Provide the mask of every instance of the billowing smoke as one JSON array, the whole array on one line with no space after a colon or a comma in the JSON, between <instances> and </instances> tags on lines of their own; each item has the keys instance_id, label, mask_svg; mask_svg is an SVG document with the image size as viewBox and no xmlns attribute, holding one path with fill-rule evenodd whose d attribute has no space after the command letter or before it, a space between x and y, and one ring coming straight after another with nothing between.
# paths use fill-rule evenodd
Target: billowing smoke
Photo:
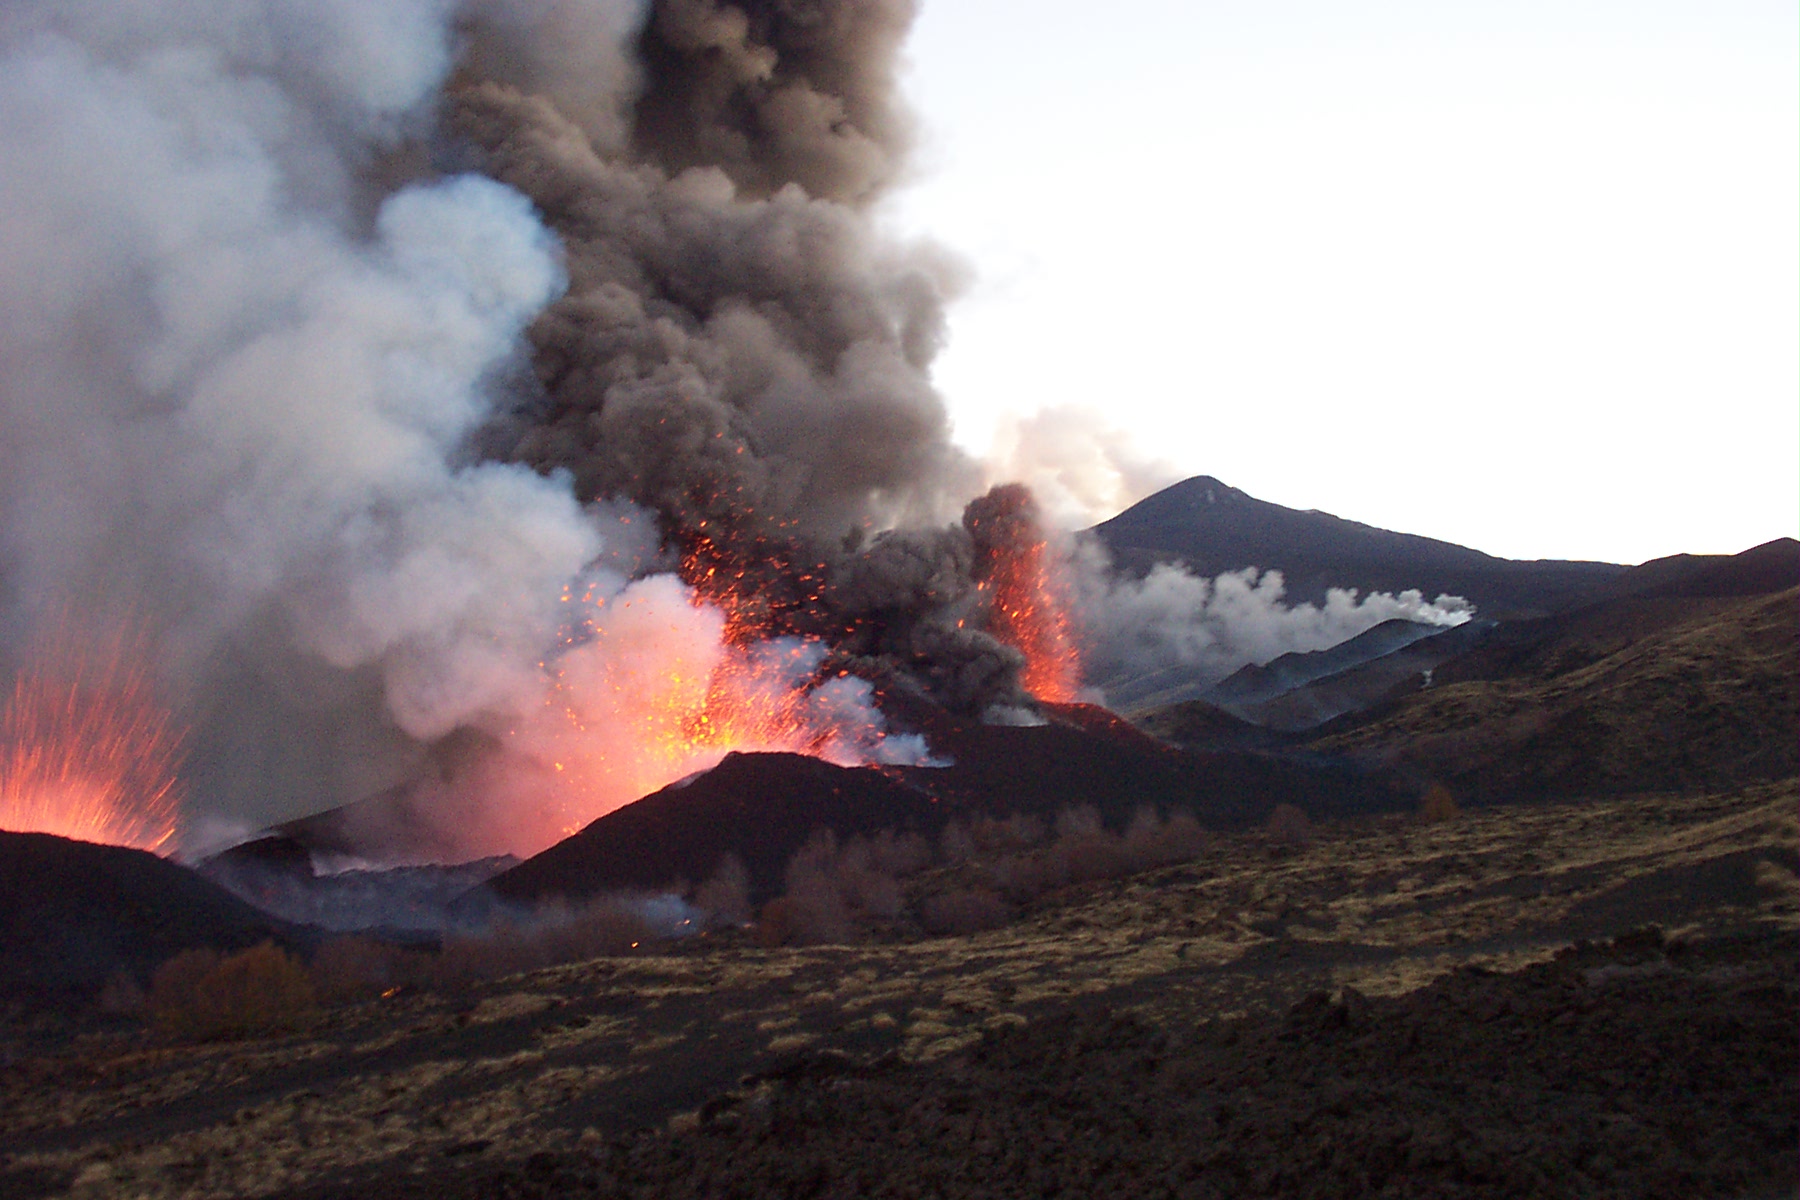
<instances>
[{"instance_id":1,"label":"billowing smoke","mask_svg":"<svg viewBox=\"0 0 1800 1200\"><path fill-rule=\"evenodd\" d=\"M21 647L51 618L141 630L169 703L191 727L190 812L257 826L399 787L429 819L416 836L434 855L527 851L734 748L795 747L842 761L921 761L928 747L884 722L876 691L912 693L969 714L1022 709L1027 655L997 634L995 549L979 515L1018 497L998 492L955 523L982 472L957 451L928 373L962 269L944 252L882 235L870 206L904 172L911 125L895 94L896 52L913 12L904 0L16 0L0 12L0 608L6 646ZM1371 613L1293 610L1265 637L1236 617L1172 617L1194 587L1157 574L1088 605L1105 655L1166 643L1181 655L1249 655L1346 631ZM1210 614L1278 611L1266 579L1239 605L1226 581L1198 597Z\"/></svg>"},{"instance_id":2,"label":"billowing smoke","mask_svg":"<svg viewBox=\"0 0 1800 1200\"><path fill-rule=\"evenodd\" d=\"M1183 477L1171 463L1145 454L1128 433L1108 424L1097 410L1080 406L1054 405L1029 414L1007 414L1000 421L985 465L991 483L1021 482L1031 489L1051 526L1071 528L1102 522Z\"/></svg>"},{"instance_id":3,"label":"billowing smoke","mask_svg":"<svg viewBox=\"0 0 1800 1200\"><path fill-rule=\"evenodd\" d=\"M1474 611L1465 599L1446 595L1428 601L1417 591L1360 595L1346 589L1330 589L1323 605L1286 603L1282 573L1251 568L1206 579L1176 564L1158 564L1140 579L1113 574L1098 540L1084 540L1070 552L1070 571L1082 596L1079 606L1089 679L1128 678L1177 666L1191 668L1196 681L1217 682L1246 664L1264 664L1285 653L1324 650L1390 619L1450 627L1467 621Z\"/></svg>"},{"instance_id":4,"label":"billowing smoke","mask_svg":"<svg viewBox=\"0 0 1800 1200\"><path fill-rule=\"evenodd\" d=\"M924 753L887 735L854 664L924 666L922 689L977 697L1011 690L1009 652L936 605L964 599L968 551L956 534L890 534L860 548L845 534L948 517L975 481L926 376L958 270L944 255L879 237L863 209L899 171L909 125L894 96L894 52L912 14L906 3L636 4L626 0L180 0L156 5L24 1L0 11L0 429L10 468L0 492L8 644L19 645L50 609L132 620L161 646L166 690L195 727L191 793L205 807L255 822L325 807L442 769L441 741L504 744L527 790L584 758L640 788L613 695L656 693L649 680L727 678L774 732L845 760ZM693 739L720 700L669 695L666 737ZM907 578L908 546L929 548L925 578ZM920 598L931 615L890 621L882 616Z\"/></svg>"}]
</instances>

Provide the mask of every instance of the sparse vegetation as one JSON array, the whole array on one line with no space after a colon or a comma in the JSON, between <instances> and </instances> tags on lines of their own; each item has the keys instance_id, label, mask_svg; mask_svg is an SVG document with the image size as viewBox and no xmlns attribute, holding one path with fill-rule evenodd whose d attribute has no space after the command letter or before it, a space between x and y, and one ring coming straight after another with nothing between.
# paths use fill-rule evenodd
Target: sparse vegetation
<instances>
[{"instance_id":1,"label":"sparse vegetation","mask_svg":"<svg viewBox=\"0 0 1800 1200\"><path fill-rule=\"evenodd\" d=\"M1304 847L1313 840L1314 833L1312 823L1305 813L1294 805L1285 803L1275 806L1265 825L1266 832L1277 846L1291 849Z\"/></svg>"},{"instance_id":2,"label":"sparse vegetation","mask_svg":"<svg viewBox=\"0 0 1800 1200\"><path fill-rule=\"evenodd\" d=\"M1426 790L1421 798L1418 812L1421 820L1426 823L1439 823L1453 819L1460 814L1460 808L1450 790L1440 783L1433 783Z\"/></svg>"},{"instance_id":3,"label":"sparse vegetation","mask_svg":"<svg viewBox=\"0 0 1800 1200\"><path fill-rule=\"evenodd\" d=\"M1165 818L1149 807L1139 810L1122 834L1106 829L1093 806L1074 806L1059 813L1051 831L1040 817L1024 814L951 819L940 833L935 863L928 843L916 835L884 833L872 839L855 838L841 846L826 830L816 834L788 863L786 894L766 903L757 918L757 940L764 946L854 941L874 927L910 928L937 935L974 932L1006 925L1016 909L1062 887L1123 876L1194 858L1207 840L1193 814L1179 810Z\"/></svg>"},{"instance_id":4,"label":"sparse vegetation","mask_svg":"<svg viewBox=\"0 0 1800 1200\"><path fill-rule=\"evenodd\" d=\"M726 853L713 876L695 890L693 901L709 927L741 925L750 920L751 912L748 871L736 855Z\"/></svg>"},{"instance_id":5,"label":"sparse vegetation","mask_svg":"<svg viewBox=\"0 0 1800 1200\"><path fill-rule=\"evenodd\" d=\"M154 972L148 1003L154 1028L166 1036L191 1040L207 1040L300 1030L312 1022L320 1013L311 980L303 965L271 942L223 958L213 950L191 950L175 956Z\"/></svg>"}]
</instances>

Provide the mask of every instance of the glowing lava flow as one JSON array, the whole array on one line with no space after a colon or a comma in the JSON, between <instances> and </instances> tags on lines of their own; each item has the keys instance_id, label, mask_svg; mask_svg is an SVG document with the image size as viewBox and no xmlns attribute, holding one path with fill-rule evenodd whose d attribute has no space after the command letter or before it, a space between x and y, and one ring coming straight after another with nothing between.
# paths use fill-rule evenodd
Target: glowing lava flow
<instances>
[{"instance_id":1,"label":"glowing lava flow","mask_svg":"<svg viewBox=\"0 0 1800 1200\"><path fill-rule=\"evenodd\" d=\"M85 652L64 650L19 673L0 719L0 830L38 832L153 851L168 847L176 834L178 813L177 772L183 756L183 736L167 711L156 702L133 652L142 648L125 639L114 639L100 661Z\"/></svg>"}]
</instances>

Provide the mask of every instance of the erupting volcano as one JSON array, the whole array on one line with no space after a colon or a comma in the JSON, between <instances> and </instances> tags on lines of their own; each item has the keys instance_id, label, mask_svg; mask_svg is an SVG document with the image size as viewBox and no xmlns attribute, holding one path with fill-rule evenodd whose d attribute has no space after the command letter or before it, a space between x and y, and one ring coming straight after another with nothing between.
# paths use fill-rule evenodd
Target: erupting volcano
<instances>
[{"instance_id":1,"label":"erupting volcano","mask_svg":"<svg viewBox=\"0 0 1800 1200\"><path fill-rule=\"evenodd\" d=\"M948 251L883 227L881 198L907 171L914 126L898 92L900 55L914 0L542 0L368 0L352 5L81 5L21 0L0 9L0 226L20 234L0 241L0 427L9 473L0 491L0 575L10 628L29 636L44 595L127 594L173 648L181 720L191 727L186 819L251 830L393 794L416 799L408 836L469 856L521 851L741 750L787 750L860 764L930 762L920 712L976 721L1078 696L1077 625L1096 680L1107 670L1089 596L1021 486L978 495L988 471L960 450L930 373L966 270ZM9 820L43 807L120 807L124 800L22 799L44 781L119 777L115 759L152 774L94 788L163 811L174 740L136 692L87 688L56 710L50 675L26 674L16 685ZM130 840L161 844L170 823L162 815ZM131 754L66 749L81 737Z\"/></svg>"},{"instance_id":2,"label":"erupting volcano","mask_svg":"<svg viewBox=\"0 0 1800 1200\"><path fill-rule=\"evenodd\" d=\"M65 636L61 646L18 674L0 719L0 829L15 832L37 832L152 851L169 849L177 831L178 803L177 774L183 755L183 733L156 700L141 666L143 648L135 639L115 638L108 646L79 649Z\"/></svg>"}]
</instances>

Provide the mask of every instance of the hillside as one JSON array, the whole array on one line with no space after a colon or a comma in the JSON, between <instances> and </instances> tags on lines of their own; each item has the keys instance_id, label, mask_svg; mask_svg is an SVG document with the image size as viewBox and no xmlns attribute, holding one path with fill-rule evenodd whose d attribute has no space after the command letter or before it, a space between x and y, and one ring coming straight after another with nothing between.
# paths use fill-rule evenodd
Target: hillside
<instances>
[{"instance_id":1,"label":"hillside","mask_svg":"<svg viewBox=\"0 0 1800 1200\"><path fill-rule=\"evenodd\" d=\"M1552 560L1520 561L1497 558L1460 545L1374 527L1318 511L1299 511L1257 499L1210 476L1199 476L1162 490L1093 529L1121 567L1139 572L1160 561L1181 561L1196 573L1207 577L1252 566L1283 571L1290 600L1318 602L1330 587L1396 593L1415 588L1429 598L1448 593L1470 599L1483 615L1492 617L1551 612L1582 601L1627 570L1618 564Z\"/></svg>"},{"instance_id":2,"label":"hillside","mask_svg":"<svg viewBox=\"0 0 1800 1200\"><path fill-rule=\"evenodd\" d=\"M122 967L142 981L156 965L181 950L197 947L236 949L270 939L290 945L310 945L311 934L265 914L187 868L139 850L76 841L44 834L0 832L0 1000L48 1004L74 998L88 1004L107 978Z\"/></svg>"},{"instance_id":3,"label":"hillside","mask_svg":"<svg viewBox=\"0 0 1800 1200\"><path fill-rule=\"evenodd\" d=\"M1458 794L1489 800L1530 799L1553 795L1685 790L1791 776L1797 767L1796 714L1800 701L1796 668L1800 591L1792 589L1766 596L1688 600L1658 599L1617 602L1560 622L1554 635L1512 646L1486 647L1437 671L1433 685L1405 697L1385 711L1328 727L1309 746L1323 753L1349 754L1447 784Z\"/></svg>"},{"instance_id":4,"label":"hillside","mask_svg":"<svg viewBox=\"0 0 1800 1200\"><path fill-rule=\"evenodd\" d=\"M781 753L732 754L710 771L657 792L594 821L579 832L488 882L489 889L507 899L575 897L615 888L656 889L709 878L728 851L745 864L753 897L760 901L781 891L783 867L815 830L826 829L841 839L883 831L918 832L934 839L951 817L1030 815L1050 818L1075 805L1091 806L1109 829L1123 828L1140 808L1187 811L1214 829L1241 828L1263 820L1277 804L1291 804L1317 818L1395 810L1411 800L1376 774L1348 766L1288 761L1238 750L1194 754L1160 743L1099 708L1053 705L1054 721L1038 726L993 726L961 722L939 713L930 740L945 764L933 767L841 767L815 758Z\"/></svg>"}]
</instances>

